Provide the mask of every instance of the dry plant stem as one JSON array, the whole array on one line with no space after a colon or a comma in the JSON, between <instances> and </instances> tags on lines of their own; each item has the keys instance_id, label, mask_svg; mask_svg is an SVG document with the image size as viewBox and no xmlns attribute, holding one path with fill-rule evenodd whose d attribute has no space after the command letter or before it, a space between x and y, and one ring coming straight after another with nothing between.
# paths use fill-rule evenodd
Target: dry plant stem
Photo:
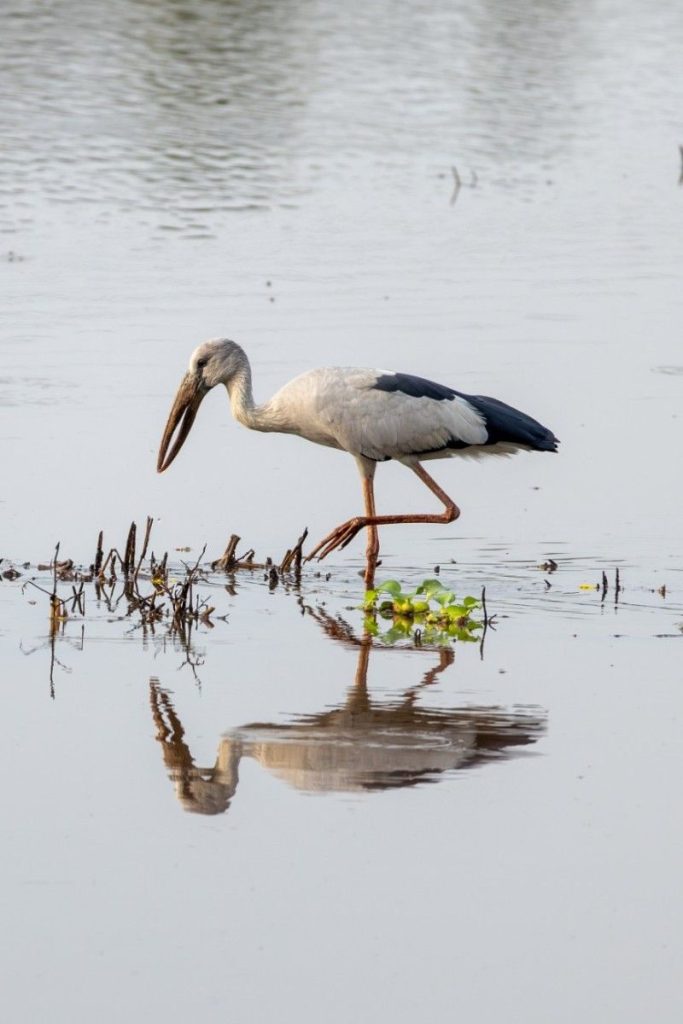
<instances>
[{"instance_id":1,"label":"dry plant stem","mask_svg":"<svg viewBox=\"0 0 683 1024\"><path fill-rule=\"evenodd\" d=\"M136 533L136 525L133 520L130 527L124 551L124 558L122 561L122 570L124 575L128 575L130 571L135 563Z\"/></svg>"},{"instance_id":2,"label":"dry plant stem","mask_svg":"<svg viewBox=\"0 0 683 1024\"><path fill-rule=\"evenodd\" d=\"M235 552L238 544L241 538L236 534L232 534L229 539L227 546L222 556L218 559L211 563L212 570L228 571L234 566L236 561L235 556Z\"/></svg>"},{"instance_id":3,"label":"dry plant stem","mask_svg":"<svg viewBox=\"0 0 683 1024\"><path fill-rule=\"evenodd\" d=\"M106 571L113 554L113 550L111 548L103 562L97 575L100 580L103 580L106 574Z\"/></svg>"},{"instance_id":4,"label":"dry plant stem","mask_svg":"<svg viewBox=\"0 0 683 1024\"><path fill-rule=\"evenodd\" d=\"M289 572L293 564L296 573L300 573L303 554L303 545L308 535L308 529L306 527L296 544L292 549L288 549L279 567L280 572Z\"/></svg>"},{"instance_id":5,"label":"dry plant stem","mask_svg":"<svg viewBox=\"0 0 683 1024\"><path fill-rule=\"evenodd\" d=\"M96 555L93 565L93 575L96 576L99 574L103 560L103 531L101 530L98 536Z\"/></svg>"},{"instance_id":6,"label":"dry plant stem","mask_svg":"<svg viewBox=\"0 0 683 1024\"><path fill-rule=\"evenodd\" d=\"M293 554L295 569L296 573L300 573L303 559L303 545L308 535L308 528L306 527L303 532L294 548Z\"/></svg>"},{"instance_id":7,"label":"dry plant stem","mask_svg":"<svg viewBox=\"0 0 683 1024\"><path fill-rule=\"evenodd\" d=\"M153 524L153 517L148 516L146 522L146 528L140 557L134 574L134 579L137 580L139 574L147 552Z\"/></svg>"},{"instance_id":8,"label":"dry plant stem","mask_svg":"<svg viewBox=\"0 0 683 1024\"><path fill-rule=\"evenodd\" d=\"M123 559L116 548L111 548L106 558L98 575L101 579L105 577L107 569L111 562L111 575L113 579L116 579L116 574L115 570L116 566L116 558L117 556L123 567Z\"/></svg>"},{"instance_id":9,"label":"dry plant stem","mask_svg":"<svg viewBox=\"0 0 683 1024\"><path fill-rule=\"evenodd\" d=\"M53 592L52 594L54 600L57 594L57 568L60 545L60 542L57 542L54 555L53 562Z\"/></svg>"},{"instance_id":10,"label":"dry plant stem","mask_svg":"<svg viewBox=\"0 0 683 1024\"><path fill-rule=\"evenodd\" d=\"M166 589L167 595L171 601L173 609L173 617L172 628L181 633L188 619L199 617L200 611L199 600L196 609L193 608L193 585L197 578L200 563L206 549L206 544L200 554L194 566L186 566L186 577L184 582L178 585L172 590Z\"/></svg>"},{"instance_id":11,"label":"dry plant stem","mask_svg":"<svg viewBox=\"0 0 683 1024\"><path fill-rule=\"evenodd\" d=\"M59 598L57 593L58 569L58 562L60 543L59 541L56 545L53 561L53 588L50 597L50 634L53 638L59 629L59 625L67 618L67 611L64 602Z\"/></svg>"},{"instance_id":12,"label":"dry plant stem","mask_svg":"<svg viewBox=\"0 0 683 1024\"><path fill-rule=\"evenodd\" d=\"M264 564L253 561L255 552L251 549L244 553L241 557L237 557L235 553L240 539L238 535L232 534L227 546L222 556L211 563L211 569L215 571L233 572L245 569L251 570L266 569L270 568L270 560Z\"/></svg>"}]
</instances>

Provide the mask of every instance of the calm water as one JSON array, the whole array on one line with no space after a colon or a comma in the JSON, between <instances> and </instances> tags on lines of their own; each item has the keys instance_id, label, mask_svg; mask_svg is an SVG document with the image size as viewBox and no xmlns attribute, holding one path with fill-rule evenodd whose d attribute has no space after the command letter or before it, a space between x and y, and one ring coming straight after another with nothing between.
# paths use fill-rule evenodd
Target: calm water
<instances>
[{"instance_id":1,"label":"calm water","mask_svg":"<svg viewBox=\"0 0 683 1024\"><path fill-rule=\"evenodd\" d=\"M307 524L314 541L361 505L354 461L292 438L251 435L232 424L224 395L207 398L184 452L166 475L154 474L156 450L173 392L196 342L226 333L248 349L260 397L314 364L367 364L415 371L473 392L498 395L547 422L563 440L560 456L437 465L434 473L464 510L452 527L384 530L382 573L416 583L440 564L443 578L465 594L486 590L499 621L483 649L400 650L362 640L359 541L330 560L330 580L306 573L300 592L254 578L208 582L220 619L197 633L191 657L161 633L143 638L120 606L87 603L85 622L72 618L51 655L44 594L3 578L0 583L3 747L3 994L12 1021L162 1019L408 1020L460 1013L482 1021L679 1021L681 1013L680 825L671 783L683 769L679 651L683 611L680 529L683 354L681 123L683 12L677 4L559 3L271 3L13 1L0 16L3 159L0 163L0 419L2 551L18 563L48 561L57 541L77 561L92 561L98 531L120 546L129 520L155 515L154 548L219 554L234 531L261 556L281 556ZM431 499L400 466L378 470L380 510L429 510ZM618 601L580 588L619 567L625 588Z\"/></svg>"}]
</instances>

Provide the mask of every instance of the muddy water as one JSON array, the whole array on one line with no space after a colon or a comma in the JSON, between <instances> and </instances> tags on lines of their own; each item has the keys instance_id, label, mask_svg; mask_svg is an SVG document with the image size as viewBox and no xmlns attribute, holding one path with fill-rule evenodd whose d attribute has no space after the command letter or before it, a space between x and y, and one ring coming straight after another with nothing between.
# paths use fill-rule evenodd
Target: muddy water
<instances>
[{"instance_id":1,"label":"muddy water","mask_svg":"<svg viewBox=\"0 0 683 1024\"><path fill-rule=\"evenodd\" d=\"M412 4L29 3L18 0L2 16L3 159L0 164L2 551L24 574L0 584L3 736L3 993L13 1021L138 1017L330 1020L432 1017L457 1010L478 1020L680 1020L680 828L673 781L680 772L681 508L680 440L683 387L680 160L681 12L677 5L615 4ZM154 475L155 451L172 394L194 343L216 333L236 337L251 355L259 396L314 364L370 364L419 372L470 391L499 395L546 421L563 440L561 455L436 465L435 474L464 510L452 527L384 531L382 572L414 584L434 570L462 593L486 592L499 621L483 646L456 644L450 653L369 643L359 613L361 542L330 560L330 579L306 573L300 591L253 576L205 583L217 608L214 628L199 627L190 654L161 631L145 636L119 605L89 600L50 649L45 595L24 584L61 539L63 553L90 562L99 528L119 546L130 518L155 515L155 549L220 552L233 531L261 555L281 556L306 524L315 540L360 506L354 462L291 438L252 436L232 424L224 396L209 396L183 453L164 477ZM427 510L431 500L399 466L377 472L381 510ZM607 574L608 593L584 588Z\"/></svg>"}]
</instances>

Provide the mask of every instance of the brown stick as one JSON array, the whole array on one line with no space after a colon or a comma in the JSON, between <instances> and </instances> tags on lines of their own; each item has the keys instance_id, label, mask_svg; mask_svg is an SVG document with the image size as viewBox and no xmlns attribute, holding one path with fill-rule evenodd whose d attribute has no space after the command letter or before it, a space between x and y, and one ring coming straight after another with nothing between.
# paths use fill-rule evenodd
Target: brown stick
<instances>
[{"instance_id":1,"label":"brown stick","mask_svg":"<svg viewBox=\"0 0 683 1024\"><path fill-rule=\"evenodd\" d=\"M134 574L136 580L141 569L147 550L153 524L153 517L148 516L146 522L146 528L140 557Z\"/></svg>"},{"instance_id":2,"label":"brown stick","mask_svg":"<svg viewBox=\"0 0 683 1024\"><path fill-rule=\"evenodd\" d=\"M218 559L211 563L212 570L228 571L236 565L235 552L240 539L239 535L232 534L229 540L223 555Z\"/></svg>"},{"instance_id":3,"label":"brown stick","mask_svg":"<svg viewBox=\"0 0 683 1024\"><path fill-rule=\"evenodd\" d=\"M100 530L98 537L96 554L93 569L93 575L97 576L102 565L103 557L103 531Z\"/></svg>"},{"instance_id":4,"label":"brown stick","mask_svg":"<svg viewBox=\"0 0 683 1024\"><path fill-rule=\"evenodd\" d=\"M303 553L303 545L308 535L308 530L306 527L293 548L287 550L279 566L280 572L289 572L293 563L296 572L300 572Z\"/></svg>"},{"instance_id":5,"label":"brown stick","mask_svg":"<svg viewBox=\"0 0 683 1024\"><path fill-rule=\"evenodd\" d=\"M126 543L122 568L123 575L128 575L135 563L136 529L136 525L133 520L130 527Z\"/></svg>"}]
</instances>

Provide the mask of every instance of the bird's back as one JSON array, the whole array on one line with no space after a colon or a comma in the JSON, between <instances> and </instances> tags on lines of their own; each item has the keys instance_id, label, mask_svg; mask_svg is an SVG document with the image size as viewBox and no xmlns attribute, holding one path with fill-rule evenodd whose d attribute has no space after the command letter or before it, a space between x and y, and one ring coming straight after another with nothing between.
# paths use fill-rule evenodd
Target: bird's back
<instances>
[{"instance_id":1,"label":"bird's back","mask_svg":"<svg viewBox=\"0 0 683 1024\"><path fill-rule=\"evenodd\" d=\"M521 447L554 452L558 443L553 433L530 416L494 398L468 395L426 379L406 374L367 368L332 367L313 370L294 379L279 391L267 405L282 426L274 428L297 434L317 443L339 448L376 461L395 459L406 461L498 450L501 446L511 449Z\"/></svg>"}]
</instances>

